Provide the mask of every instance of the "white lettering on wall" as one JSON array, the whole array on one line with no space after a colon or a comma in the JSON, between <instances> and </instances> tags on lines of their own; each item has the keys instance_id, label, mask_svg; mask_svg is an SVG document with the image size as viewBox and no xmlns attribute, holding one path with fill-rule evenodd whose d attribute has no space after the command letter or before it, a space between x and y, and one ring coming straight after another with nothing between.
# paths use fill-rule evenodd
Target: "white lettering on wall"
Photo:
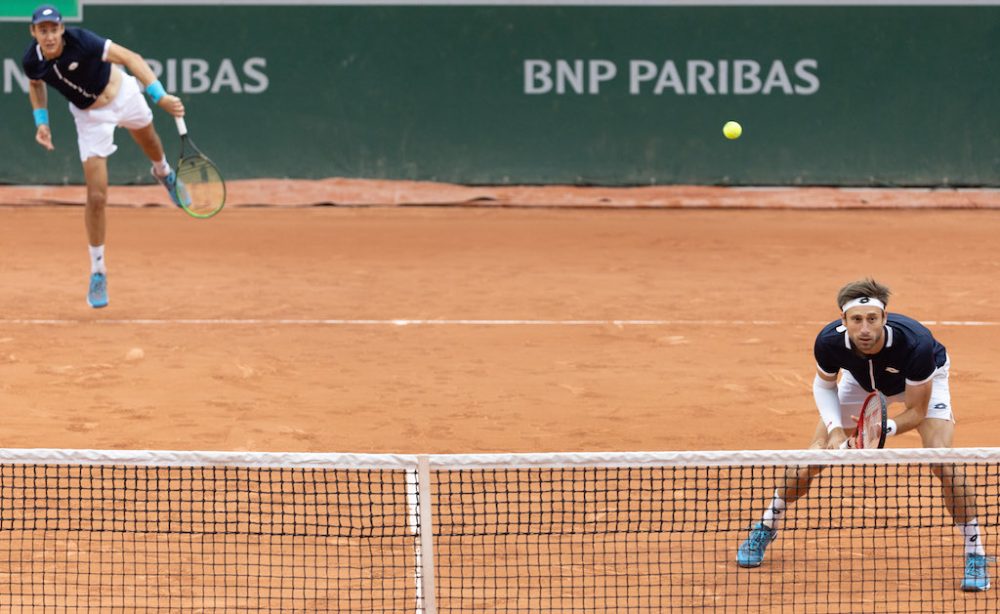
<instances>
[{"instance_id":1,"label":"white lettering on wall","mask_svg":"<svg viewBox=\"0 0 1000 614\"><path fill-rule=\"evenodd\" d=\"M551 76L551 67L550 63L544 60L536 60L530 59L524 61L524 93L529 95L549 93L554 85Z\"/></svg>"},{"instance_id":2,"label":"white lettering on wall","mask_svg":"<svg viewBox=\"0 0 1000 614\"><path fill-rule=\"evenodd\" d=\"M3 62L3 93L13 93L13 86L17 85L22 93L28 93L29 81L23 72L20 63L10 58L5 58Z\"/></svg>"},{"instance_id":3,"label":"white lettering on wall","mask_svg":"<svg viewBox=\"0 0 1000 614\"><path fill-rule=\"evenodd\" d=\"M211 82L208 76L210 66L207 60L196 58L185 58L181 60L182 83L181 91L194 94L203 93L209 90Z\"/></svg>"},{"instance_id":4,"label":"white lettering on wall","mask_svg":"<svg viewBox=\"0 0 1000 614\"><path fill-rule=\"evenodd\" d=\"M223 88L228 88L231 92L239 93L243 90L235 68L230 60L226 59L221 63L218 71L212 83L211 92L216 93L220 92Z\"/></svg>"},{"instance_id":5,"label":"white lettering on wall","mask_svg":"<svg viewBox=\"0 0 1000 614\"><path fill-rule=\"evenodd\" d=\"M598 94L602 83L613 80L617 73L617 68L615 64L609 60L599 59L589 62L589 84L588 93L593 94Z\"/></svg>"},{"instance_id":6,"label":"white lettering on wall","mask_svg":"<svg viewBox=\"0 0 1000 614\"><path fill-rule=\"evenodd\" d=\"M814 59L801 59L795 65L794 72L797 78L804 82L806 85L795 85L795 91L797 95L810 95L815 93L819 90L820 82L818 76L814 73L818 68L818 62Z\"/></svg>"},{"instance_id":7,"label":"white lettering on wall","mask_svg":"<svg viewBox=\"0 0 1000 614\"><path fill-rule=\"evenodd\" d=\"M227 57L216 63L202 58L170 58L163 62L159 60L147 58L147 61L168 92L181 94L224 93L247 94L261 94L269 88L269 79L265 72L267 61L264 57L252 57L241 62Z\"/></svg>"},{"instance_id":8,"label":"white lettering on wall","mask_svg":"<svg viewBox=\"0 0 1000 614\"><path fill-rule=\"evenodd\" d=\"M779 59L762 62L751 59L692 59L684 61L669 59L659 62L643 59L627 60L627 92L632 95L794 95L803 96L815 94L820 88L819 68L817 59L806 58L790 62ZM530 95L552 94L561 95L596 95L615 85L620 66L609 59L559 59L549 60L534 58L523 60L523 93Z\"/></svg>"},{"instance_id":9,"label":"white lettering on wall","mask_svg":"<svg viewBox=\"0 0 1000 614\"><path fill-rule=\"evenodd\" d=\"M267 76L263 71L266 67L267 63L265 58L259 57L254 57L246 60L243 64L243 74L251 80L244 83L244 93L253 94L258 94L267 90L269 86L269 80Z\"/></svg>"},{"instance_id":10,"label":"white lettering on wall","mask_svg":"<svg viewBox=\"0 0 1000 614\"><path fill-rule=\"evenodd\" d=\"M759 76L760 70L760 64L752 60L735 60L733 63L733 93L737 95L744 95L755 94L759 92L761 88L761 81Z\"/></svg>"}]
</instances>

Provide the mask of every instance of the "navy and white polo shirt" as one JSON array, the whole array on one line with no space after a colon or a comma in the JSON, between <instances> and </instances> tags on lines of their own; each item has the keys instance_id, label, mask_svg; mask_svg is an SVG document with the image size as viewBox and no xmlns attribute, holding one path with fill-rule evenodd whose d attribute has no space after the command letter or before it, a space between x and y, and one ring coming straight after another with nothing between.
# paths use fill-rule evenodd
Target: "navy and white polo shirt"
<instances>
[{"instance_id":1,"label":"navy and white polo shirt","mask_svg":"<svg viewBox=\"0 0 1000 614\"><path fill-rule=\"evenodd\" d=\"M914 385L926 382L948 361L945 347L936 340L927 328L914 319L899 314L889 313L884 331L885 341L883 349L877 354L870 356L862 356L853 348L846 329L840 319L830 323L817 335L813 352L819 368L828 375L835 375L839 369L847 370L866 391L872 391L871 377L874 376L875 386L888 397L903 392L907 383Z\"/></svg>"},{"instance_id":2,"label":"navy and white polo shirt","mask_svg":"<svg viewBox=\"0 0 1000 614\"><path fill-rule=\"evenodd\" d=\"M62 54L54 60L46 60L37 42L33 41L26 51L22 62L25 73L30 79L44 81L56 89L78 108L85 109L91 106L104 90L109 81L112 67L106 60L111 41L82 28L67 27L63 36L64 46Z\"/></svg>"}]
</instances>

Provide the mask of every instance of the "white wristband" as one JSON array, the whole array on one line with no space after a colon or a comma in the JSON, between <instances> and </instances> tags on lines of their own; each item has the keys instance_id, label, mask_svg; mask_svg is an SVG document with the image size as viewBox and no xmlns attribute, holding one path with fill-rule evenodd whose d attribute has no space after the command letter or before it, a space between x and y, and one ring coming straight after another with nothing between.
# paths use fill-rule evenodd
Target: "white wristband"
<instances>
[{"instance_id":1,"label":"white wristband","mask_svg":"<svg viewBox=\"0 0 1000 614\"><path fill-rule=\"evenodd\" d=\"M897 430L897 426L896 422L892 419L887 419L886 424L886 436L892 436L896 434Z\"/></svg>"},{"instance_id":2,"label":"white wristband","mask_svg":"<svg viewBox=\"0 0 1000 614\"><path fill-rule=\"evenodd\" d=\"M814 400L821 417L828 431L831 432L837 428L843 428L839 399L837 391L837 385L835 381L829 381L822 378L817 374L814 380L813 387Z\"/></svg>"}]
</instances>

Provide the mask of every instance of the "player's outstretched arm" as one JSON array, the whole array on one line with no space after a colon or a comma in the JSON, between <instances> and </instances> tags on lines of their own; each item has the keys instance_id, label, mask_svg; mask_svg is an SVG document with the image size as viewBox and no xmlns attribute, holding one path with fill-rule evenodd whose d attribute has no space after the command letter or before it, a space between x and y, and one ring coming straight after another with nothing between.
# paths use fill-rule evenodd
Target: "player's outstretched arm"
<instances>
[{"instance_id":1,"label":"player's outstretched arm","mask_svg":"<svg viewBox=\"0 0 1000 614\"><path fill-rule=\"evenodd\" d=\"M184 117L184 105L179 98L166 92L149 65L142 56L122 46L112 42L109 48L107 59L110 62L123 65L143 84L146 92L156 104L174 117Z\"/></svg>"},{"instance_id":2,"label":"player's outstretched arm","mask_svg":"<svg viewBox=\"0 0 1000 614\"><path fill-rule=\"evenodd\" d=\"M36 130L35 141L48 150L54 150L51 132L48 121L47 102L47 92L45 82L38 80L29 80L29 98L35 116Z\"/></svg>"}]
</instances>

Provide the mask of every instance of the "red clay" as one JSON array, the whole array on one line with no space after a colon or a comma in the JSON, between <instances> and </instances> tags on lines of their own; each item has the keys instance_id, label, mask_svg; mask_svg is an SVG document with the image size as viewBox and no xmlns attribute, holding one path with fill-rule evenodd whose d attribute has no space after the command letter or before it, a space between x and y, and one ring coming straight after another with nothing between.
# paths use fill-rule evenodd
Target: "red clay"
<instances>
[{"instance_id":1,"label":"red clay","mask_svg":"<svg viewBox=\"0 0 1000 614\"><path fill-rule=\"evenodd\" d=\"M789 448L804 446L817 415L811 401L812 341L821 324L835 318L834 291L847 280L873 273L897 292L890 308L929 321L996 321L1000 264L992 242L1000 232L1000 215L992 211L644 211L357 208L233 209L210 221L197 221L169 208L111 210L109 226L110 308L92 311L84 303L87 263L80 208L0 208L3 232L0 272L0 408L6 426L3 447L171 448L399 452ZM953 396L959 423L956 446L996 445L999 431L994 410L1000 326L931 326L953 356ZM278 319L403 319L642 320L709 321L645 326L583 325L289 325ZM169 321L183 319L258 319L254 324L202 325ZM73 320L62 324L12 323L24 319ZM916 436L901 436L893 446L918 445ZM132 348L144 350L140 361L126 358ZM133 323L138 319L167 320L159 324Z\"/></svg>"},{"instance_id":2,"label":"red clay","mask_svg":"<svg viewBox=\"0 0 1000 614\"><path fill-rule=\"evenodd\" d=\"M724 204L713 200L708 210L415 207L230 208L212 220L198 222L171 208L115 207L109 213L110 308L94 311L84 304L87 266L81 207L0 206L0 417L4 425L0 447L27 447L430 453L798 448L805 445L818 418L811 397L813 335L837 315L833 296L844 282L871 274L896 290L890 308L928 322L951 354L957 446L996 446L1000 432L995 405L1000 367L996 236L1000 236L1000 212L993 210L789 210L710 210ZM764 578L780 578L787 551L777 547ZM915 434L889 440L894 448L920 445ZM736 545L730 533L719 548L727 565ZM394 319L454 321L450 324L392 325ZM530 320L536 322L483 325L458 320ZM368 323L300 323L304 320L372 320ZM995 606L994 592L969 604ZM618 320L658 320L653 324L613 324ZM604 323L570 325L569 320L596 320ZM182 320L230 320L213 324ZM114 187L113 202L125 191Z\"/></svg>"}]
</instances>

